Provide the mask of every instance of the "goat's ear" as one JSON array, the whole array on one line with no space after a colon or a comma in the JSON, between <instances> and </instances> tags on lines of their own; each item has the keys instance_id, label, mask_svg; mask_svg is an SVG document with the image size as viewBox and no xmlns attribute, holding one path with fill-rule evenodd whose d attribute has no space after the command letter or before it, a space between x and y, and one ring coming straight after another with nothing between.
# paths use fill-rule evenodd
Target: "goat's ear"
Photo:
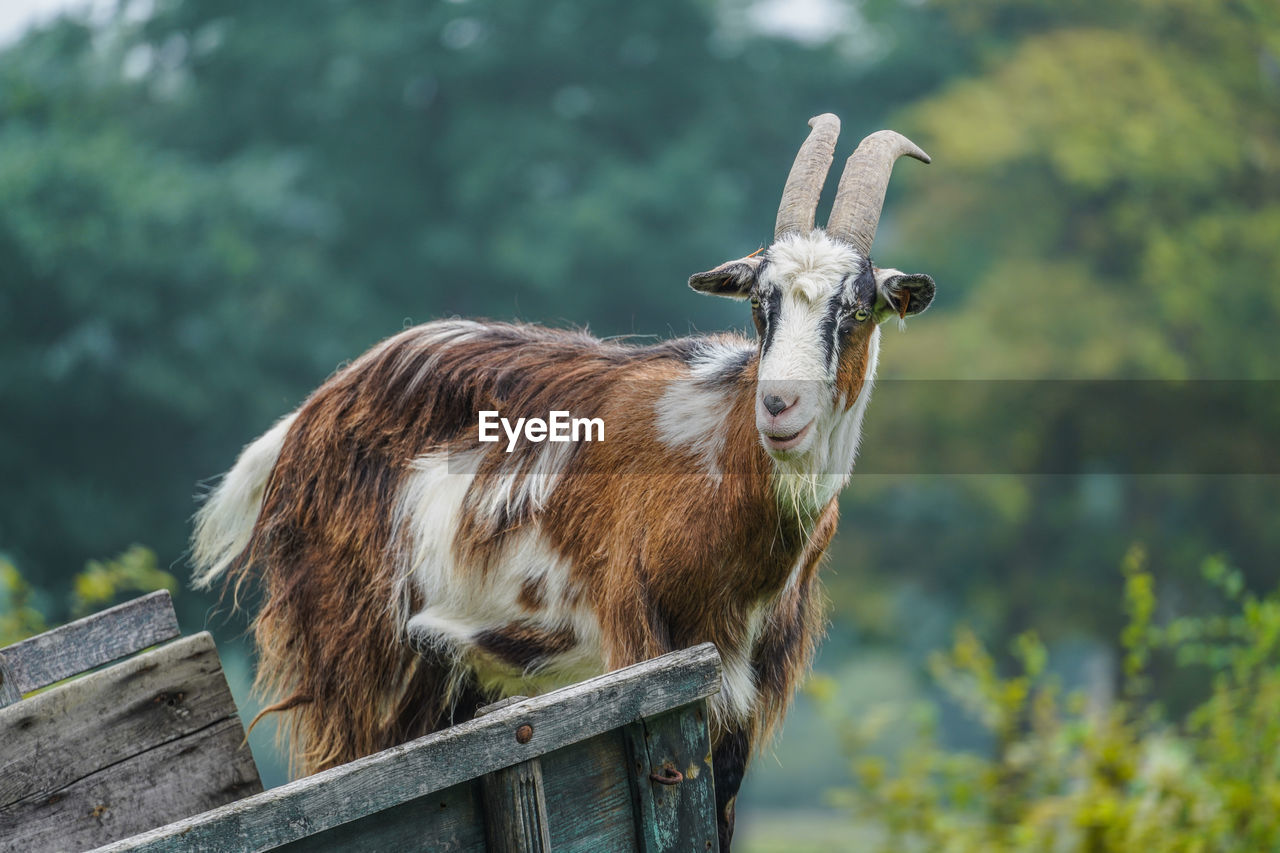
<instances>
[{"instance_id":1,"label":"goat's ear","mask_svg":"<svg viewBox=\"0 0 1280 853\"><path fill-rule=\"evenodd\" d=\"M743 258L725 263L709 271L698 273L690 277L688 286L697 291L709 294L741 299L749 296L756 282L758 269L763 260L757 253Z\"/></svg>"},{"instance_id":2,"label":"goat's ear","mask_svg":"<svg viewBox=\"0 0 1280 853\"><path fill-rule=\"evenodd\" d=\"M894 315L903 318L921 313L927 309L935 296L936 288L934 280L926 274L906 274L896 269L878 268L874 270L878 295L876 310L877 319L881 321Z\"/></svg>"}]
</instances>

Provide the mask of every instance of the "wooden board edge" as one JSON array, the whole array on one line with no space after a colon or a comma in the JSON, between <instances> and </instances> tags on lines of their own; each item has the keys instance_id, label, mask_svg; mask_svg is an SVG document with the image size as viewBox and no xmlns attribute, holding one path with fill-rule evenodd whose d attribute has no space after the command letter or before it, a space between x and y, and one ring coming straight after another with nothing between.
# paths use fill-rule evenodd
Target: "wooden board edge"
<instances>
[{"instance_id":1,"label":"wooden board edge","mask_svg":"<svg viewBox=\"0 0 1280 853\"><path fill-rule=\"evenodd\" d=\"M490 714L187 819L99 848L100 853L134 850L268 850L432 793L653 715L698 702L720 691L721 659L713 643L706 643L608 673L495 711ZM532 724L536 728L564 713L573 716L576 722L557 740L535 738L523 746L510 736L518 725ZM492 743L495 757L465 766L441 758L456 747L474 741L481 750ZM655 690L655 678L685 676L686 681ZM384 784L388 777L405 782L398 789ZM593 708L596 717L581 715L582 708ZM320 808L318 814L308 813L311 803ZM334 797L326 799L326 789L331 789Z\"/></svg>"},{"instance_id":2,"label":"wooden board edge","mask_svg":"<svg viewBox=\"0 0 1280 853\"><path fill-rule=\"evenodd\" d=\"M18 692L25 694L180 636L180 631L169 590L159 590L63 625L0 649L0 655ZM120 634L121 625L132 628L131 633Z\"/></svg>"}]
</instances>

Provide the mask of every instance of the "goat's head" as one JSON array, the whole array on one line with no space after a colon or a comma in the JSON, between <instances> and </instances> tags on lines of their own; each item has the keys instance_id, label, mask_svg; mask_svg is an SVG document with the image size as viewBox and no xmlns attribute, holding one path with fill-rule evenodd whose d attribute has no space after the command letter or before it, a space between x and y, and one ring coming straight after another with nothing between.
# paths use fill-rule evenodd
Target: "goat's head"
<instances>
[{"instance_id":1,"label":"goat's head","mask_svg":"<svg viewBox=\"0 0 1280 853\"><path fill-rule=\"evenodd\" d=\"M930 157L902 135L884 129L865 138L846 163L826 229L814 228L816 207L832 159L840 125L838 117L827 113L810 120L812 131L797 156L785 186L778 213L773 243L766 250L690 277L690 286L702 292L750 301L761 348L755 407L756 425L765 448L777 462L800 463L810 471L848 455L832 444L858 440L842 434L841 423L862 417L854 408L875 368L880 323L894 316L902 318L924 311L933 299L936 286L929 276L873 267L870 251L893 163L904 154L928 163Z\"/></svg>"}]
</instances>

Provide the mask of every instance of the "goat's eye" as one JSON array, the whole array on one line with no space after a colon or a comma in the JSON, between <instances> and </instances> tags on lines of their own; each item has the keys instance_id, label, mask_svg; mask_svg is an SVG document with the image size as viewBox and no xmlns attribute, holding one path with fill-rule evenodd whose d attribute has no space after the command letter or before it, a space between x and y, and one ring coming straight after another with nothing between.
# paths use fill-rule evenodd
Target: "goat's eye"
<instances>
[{"instance_id":1,"label":"goat's eye","mask_svg":"<svg viewBox=\"0 0 1280 853\"><path fill-rule=\"evenodd\" d=\"M750 299L752 311L752 319L758 334L762 339L765 334L765 319L760 298L754 295Z\"/></svg>"},{"instance_id":2,"label":"goat's eye","mask_svg":"<svg viewBox=\"0 0 1280 853\"><path fill-rule=\"evenodd\" d=\"M859 322L864 322L870 317L870 313L866 308L861 308L854 312L854 318Z\"/></svg>"}]
</instances>

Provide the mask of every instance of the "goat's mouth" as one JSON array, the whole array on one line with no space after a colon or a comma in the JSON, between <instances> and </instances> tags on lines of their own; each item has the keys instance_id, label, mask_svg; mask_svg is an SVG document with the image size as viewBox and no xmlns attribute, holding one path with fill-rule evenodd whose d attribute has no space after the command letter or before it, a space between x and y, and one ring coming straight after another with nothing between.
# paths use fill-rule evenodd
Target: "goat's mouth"
<instances>
[{"instance_id":1,"label":"goat's mouth","mask_svg":"<svg viewBox=\"0 0 1280 853\"><path fill-rule=\"evenodd\" d=\"M792 450L802 443L812 427L812 420L798 431L788 434L784 434L762 430L761 434L767 449L774 451L781 451Z\"/></svg>"}]
</instances>

